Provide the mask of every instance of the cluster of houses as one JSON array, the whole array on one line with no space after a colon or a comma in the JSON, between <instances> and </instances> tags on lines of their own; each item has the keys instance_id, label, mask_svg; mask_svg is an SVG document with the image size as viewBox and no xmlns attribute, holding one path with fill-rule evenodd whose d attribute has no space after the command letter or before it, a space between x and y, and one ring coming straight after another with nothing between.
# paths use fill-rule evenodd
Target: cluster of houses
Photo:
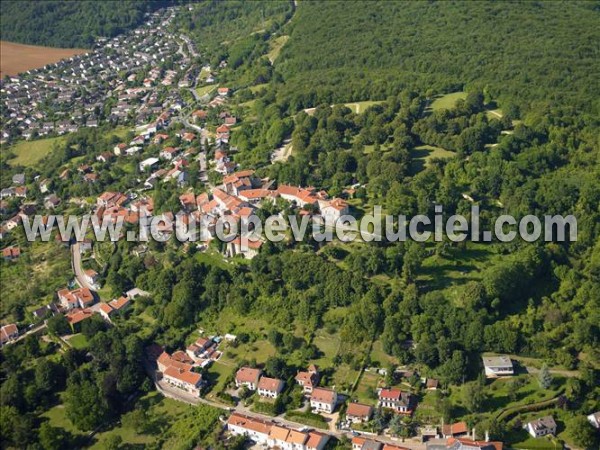
<instances>
[{"instance_id":1,"label":"cluster of houses","mask_svg":"<svg viewBox=\"0 0 600 450\"><path fill-rule=\"evenodd\" d=\"M145 23L137 29L109 40L99 39L94 49L88 53L77 55L40 69L33 69L2 82L1 89L4 115L6 119L3 123L2 140L6 142L18 135L28 139L38 136L76 132L81 126L96 127L104 120L120 120L132 117L141 121L159 111L152 109L161 107L155 85L170 86L177 73L160 70L161 65L172 60L178 46L175 38L167 29L175 14L174 9L170 8L148 15ZM105 118L102 112L107 101L114 98L116 103ZM189 57L184 56L177 66L184 67L189 65ZM144 81L139 80L139 73L149 73ZM129 87L139 82L143 85L136 89ZM50 120L54 116L62 116L60 120Z\"/></svg>"},{"instance_id":2,"label":"cluster of houses","mask_svg":"<svg viewBox=\"0 0 600 450\"><path fill-rule=\"evenodd\" d=\"M232 435L243 436L257 444L271 448L275 448L289 450L323 450L329 439L328 434L312 430L308 431L297 430L271 421L257 418L235 412L227 420L226 428Z\"/></svg>"},{"instance_id":3,"label":"cluster of houses","mask_svg":"<svg viewBox=\"0 0 600 450\"><path fill-rule=\"evenodd\" d=\"M200 390L206 384L198 370L206 367L216 360L220 359L221 353L218 349L220 341L223 339L219 336L205 338L201 337L187 347L186 351L178 350L170 354L157 346L158 351L155 349L150 351L151 356L156 360L159 378L163 380L170 385L186 392L196 397L200 395Z\"/></svg>"},{"instance_id":4,"label":"cluster of houses","mask_svg":"<svg viewBox=\"0 0 600 450\"><path fill-rule=\"evenodd\" d=\"M93 292L88 287L81 287L71 290L66 288L62 289L57 292L58 304L58 313L64 313L66 318L74 332L80 331L81 323L95 314L98 314L106 321L111 324L113 316L127 310L130 306L133 299L139 296L146 296L150 294L137 288L132 289L122 296L107 302L98 302Z\"/></svg>"}]
</instances>

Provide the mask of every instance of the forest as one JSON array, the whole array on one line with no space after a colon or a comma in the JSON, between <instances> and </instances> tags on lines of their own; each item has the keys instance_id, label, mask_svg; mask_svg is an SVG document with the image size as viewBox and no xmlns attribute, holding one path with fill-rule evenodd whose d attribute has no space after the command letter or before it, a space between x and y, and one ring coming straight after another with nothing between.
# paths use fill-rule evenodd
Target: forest
<instances>
[{"instance_id":1,"label":"forest","mask_svg":"<svg viewBox=\"0 0 600 450\"><path fill-rule=\"evenodd\" d=\"M2 1L0 8L0 37L4 40L28 44L66 48L91 48L98 37L111 38L142 24L144 14L176 2L168 0L127 0L115 2L89 1L37 0Z\"/></svg>"}]
</instances>

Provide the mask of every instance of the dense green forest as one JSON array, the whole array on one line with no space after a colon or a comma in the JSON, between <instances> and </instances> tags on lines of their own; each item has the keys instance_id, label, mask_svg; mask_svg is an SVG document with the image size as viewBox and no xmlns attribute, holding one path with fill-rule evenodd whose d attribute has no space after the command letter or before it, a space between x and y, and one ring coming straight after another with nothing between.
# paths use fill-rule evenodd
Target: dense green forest
<instances>
[{"instance_id":1,"label":"dense green forest","mask_svg":"<svg viewBox=\"0 0 600 450\"><path fill-rule=\"evenodd\" d=\"M48 1L32 0L13 0L0 3L0 35L2 40L12 41L22 43L67 48L71 47L90 48L97 37L113 37L142 24L144 14L173 3L167 0L154 0L94 1L90 0L76 1L52 0Z\"/></svg>"},{"instance_id":2,"label":"dense green forest","mask_svg":"<svg viewBox=\"0 0 600 450\"><path fill-rule=\"evenodd\" d=\"M564 3L556 2L324 2L302 1L290 25L290 39L284 47L276 65L276 71L282 81L277 91L278 97L291 104L291 109L333 103L385 98L407 88L440 91L454 91L464 87L481 89L491 98L498 100L505 106L517 105L527 109L560 104L599 110L598 94L600 87L597 75L597 62L600 58L600 8L597 2Z\"/></svg>"}]
</instances>

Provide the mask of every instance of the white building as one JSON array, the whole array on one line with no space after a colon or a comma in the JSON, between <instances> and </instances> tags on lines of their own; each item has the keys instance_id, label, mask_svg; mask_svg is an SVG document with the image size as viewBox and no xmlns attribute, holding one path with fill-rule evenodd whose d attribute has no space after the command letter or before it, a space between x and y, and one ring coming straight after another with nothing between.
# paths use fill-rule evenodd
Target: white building
<instances>
[{"instance_id":1,"label":"white building","mask_svg":"<svg viewBox=\"0 0 600 450\"><path fill-rule=\"evenodd\" d=\"M159 163L159 159L155 157L151 157L144 160L139 163L139 167L140 171L144 171L147 169L152 169Z\"/></svg>"},{"instance_id":2,"label":"white building","mask_svg":"<svg viewBox=\"0 0 600 450\"><path fill-rule=\"evenodd\" d=\"M535 438L544 436L549 435L556 435L556 423L552 416L546 416L527 423L526 428L530 435Z\"/></svg>"},{"instance_id":3,"label":"white building","mask_svg":"<svg viewBox=\"0 0 600 450\"><path fill-rule=\"evenodd\" d=\"M495 356L483 356L482 358L485 370L486 377L491 378L499 377L504 376L510 376L514 375L514 371L512 361L508 356L504 355L499 355Z\"/></svg>"},{"instance_id":4,"label":"white building","mask_svg":"<svg viewBox=\"0 0 600 450\"><path fill-rule=\"evenodd\" d=\"M317 411L321 411L327 413L332 413L335 409L337 402L337 393L333 390L321 388L314 388L311 395L310 401L311 409Z\"/></svg>"},{"instance_id":5,"label":"white building","mask_svg":"<svg viewBox=\"0 0 600 450\"><path fill-rule=\"evenodd\" d=\"M276 399L282 391L284 386L284 381L279 379L266 377L262 376L258 384L258 392L259 396L264 397Z\"/></svg>"},{"instance_id":6,"label":"white building","mask_svg":"<svg viewBox=\"0 0 600 450\"><path fill-rule=\"evenodd\" d=\"M242 367L237 371L235 379L235 383L237 388L244 386L253 391L257 389L262 370L248 367Z\"/></svg>"}]
</instances>

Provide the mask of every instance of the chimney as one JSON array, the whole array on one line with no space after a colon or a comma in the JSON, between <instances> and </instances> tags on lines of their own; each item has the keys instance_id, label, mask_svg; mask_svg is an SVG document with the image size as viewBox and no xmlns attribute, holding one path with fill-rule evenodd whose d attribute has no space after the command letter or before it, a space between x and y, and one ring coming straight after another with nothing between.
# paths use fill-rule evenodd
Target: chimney
<instances>
[{"instance_id":1,"label":"chimney","mask_svg":"<svg viewBox=\"0 0 600 450\"><path fill-rule=\"evenodd\" d=\"M474 441L476 440L476 436L475 427L473 427L472 430L472 440Z\"/></svg>"},{"instance_id":2,"label":"chimney","mask_svg":"<svg viewBox=\"0 0 600 450\"><path fill-rule=\"evenodd\" d=\"M485 435L485 441L488 442L489 442L489 432L490 431L486 430Z\"/></svg>"}]
</instances>

